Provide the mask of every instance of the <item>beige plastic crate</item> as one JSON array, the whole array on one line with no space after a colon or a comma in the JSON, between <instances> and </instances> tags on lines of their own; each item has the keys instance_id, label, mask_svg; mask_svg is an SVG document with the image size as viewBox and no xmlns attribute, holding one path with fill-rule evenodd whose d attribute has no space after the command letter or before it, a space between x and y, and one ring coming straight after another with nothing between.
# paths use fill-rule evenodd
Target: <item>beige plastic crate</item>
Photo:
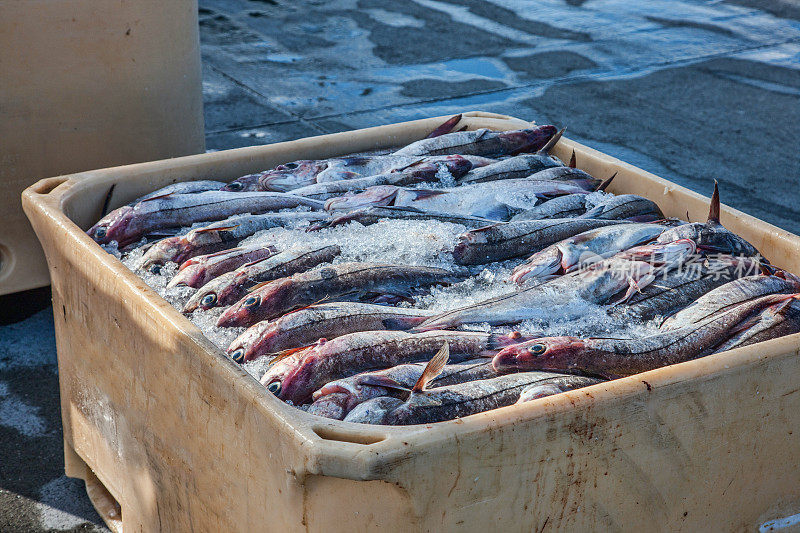
<instances>
[{"instance_id":1,"label":"beige plastic crate","mask_svg":"<svg viewBox=\"0 0 800 533\"><path fill-rule=\"evenodd\" d=\"M682 530L751 531L766 520L800 512L800 361L799 334L559 395L433 425L401 427L368 426L317 418L280 402L201 334L189 321L83 232L97 219L110 186L115 185L112 208L169 182L213 175L229 179L298 158L318 158L401 145L419 139L445 120L441 117L275 144L108 169L42 180L24 193L24 207L45 249L52 278L67 474L87 479L95 503L112 526L127 531L403 531ZM579 167L601 178L618 171L611 191L639 193L657 202L667 215L704 219L709 199L565 138L554 149L563 160L575 149ZM731 208L723 207L722 222L757 246L775 263L800 274L799 238ZM516 129L528 123L508 117L472 111L464 116L469 128ZM113 518L118 501L122 521Z\"/></svg>"},{"instance_id":2,"label":"beige plastic crate","mask_svg":"<svg viewBox=\"0 0 800 533\"><path fill-rule=\"evenodd\" d=\"M85 0L0 0L0 213L3 217L0 227L0 295L48 285L49 281L44 255L21 206L20 195L25 188L42 178L65 173L204 152L204 138L197 5L197 0L122 0L101 2Z\"/></svg>"}]
</instances>

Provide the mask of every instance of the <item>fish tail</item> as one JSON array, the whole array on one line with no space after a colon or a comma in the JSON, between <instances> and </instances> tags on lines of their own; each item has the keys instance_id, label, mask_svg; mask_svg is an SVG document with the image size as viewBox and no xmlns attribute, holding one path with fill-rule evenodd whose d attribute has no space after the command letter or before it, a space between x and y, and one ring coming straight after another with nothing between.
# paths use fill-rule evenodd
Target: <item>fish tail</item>
<instances>
[{"instance_id":1,"label":"fish tail","mask_svg":"<svg viewBox=\"0 0 800 533\"><path fill-rule=\"evenodd\" d=\"M548 154L551 149L555 146L562 136L566 129L566 127L564 127L555 133L541 149L537 151L537 154Z\"/></svg>"},{"instance_id":2,"label":"fish tail","mask_svg":"<svg viewBox=\"0 0 800 533\"><path fill-rule=\"evenodd\" d=\"M599 191L605 191L607 188L612 182L617 175L618 174L616 171L615 173L605 180L601 182L597 189Z\"/></svg>"},{"instance_id":3,"label":"fish tail","mask_svg":"<svg viewBox=\"0 0 800 533\"><path fill-rule=\"evenodd\" d=\"M433 138L449 133L458 125L462 118L462 114L459 114L452 117L443 123L435 129L429 134L425 137L426 139Z\"/></svg>"},{"instance_id":4,"label":"fish tail","mask_svg":"<svg viewBox=\"0 0 800 533\"><path fill-rule=\"evenodd\" d=\"M720 201L718 187L718 183L716 179L714 182L714 189L710 203L709 214L707 223L720 223Z\"/></svg>"}]
</instances>

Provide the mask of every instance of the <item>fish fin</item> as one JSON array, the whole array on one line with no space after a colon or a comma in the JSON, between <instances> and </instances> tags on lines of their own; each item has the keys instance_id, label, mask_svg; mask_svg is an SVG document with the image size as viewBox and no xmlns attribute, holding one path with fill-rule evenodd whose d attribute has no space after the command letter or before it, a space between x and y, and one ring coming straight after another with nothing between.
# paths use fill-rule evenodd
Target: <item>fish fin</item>
<instances>
[{"instance_id":1,"label":"fish fin","mask_svg":"<svg viewBox=\"0 0 800 533\"><path fill-rule=\"evenodd\" d=\"M505 222L496 222L496 223L485 226L478 228L476 228L469 230L465 233L475 233L480 232L487 231L498 226L506 224Z\"/></svg>"},{"instance_id":2,"label":"fish fin","mask_svg":"<svg viewBox=\"0 0 800 533\"><path fill-rule=\"evenodd\" d=\"M284 316L289 314L296 313L300 311L308 309L321 303L322 303L330 298L329 296L326 296L310 304L293 310L288 312Z\"/></svg>"},{"instance_id":3,"label":"fish fin","mask_svg":"<svg viewBox=\"0 0 800 533\"><path fill-rule=\"evenodd\" d=\"M720 224L720 201L719 197L718 184L716 179L714 185L714 189L710 203L709 214L707 223L715 224Z\"/></svg>"},{"instance_id":4,"label":"fish fin","mask_svg":"<svg viewBox=\"0 0 800 533\"><path fill-rule=\"evenodd\" d=\"M605 205L599 205L587 211L582 215L578 218L583 218L590 219L599 218L599 216L603 214Z\"/></svg>"},{"instance_id":5,"label":"fish fin","mask_svg":"<svg viewBox=\"0 0 800 533\"><path fill-rule=\"evenodd\" d=\"M409 329L410 325L408 321L398 318L384 318L381 323L385 329L389 330L393 330L397 331Z\"/></svg>"},{"instance_id":6,"label":"fish fin","mask_svg":"<svg viewBox=\"0 0 800 533\"><path fill-rule=\"evenodd\" d=\"M251 293L258 290L262 288L268 284L276 280L269 280L271 281L267 281L261 282L253 286L248 289L246 289L246 293Z\"/></svg>"},{"instance_id":7,"label":"fish fin","mask_svg":"<svg viewBox=\"0 0 800 533\"><path fill-rule=\"evenodd\" d=\"M302 346L279 351L272 354L270 354L274 357L270 360L270 364L273 364L299 352L315 346L318 343L313 343L311 344Z\"/></svg>"},{"instance_id":8,"label":"fish fin","mask_svg":"<svg viewBox=\"0 0 800 533\"><path fill-rule=\"evenodd\" d=\"M466 125L456 131L459 132L463 132L468 130L470 126Z\"/></svg>"},{"instance_id":9,"label":"fish fin","mask_svg":"<svg viewBox=\"0 0 800 533\"><path fill-rule=\"evenodd\" d=\"M572 152L569 163L568 162L568 167L572 168L576 168L576 154L574 149L573 148Z\"/></svg>"},{"instance_id":10,"label":"fish fin","mask_svg":"<svg viewBox=\"0 0 800 533\"><path fill-rule=\"evenodd\" d=\"M271 258L273 256L266 256L247 263L242 264L239 268L243 268L250 267L254 265L264 261Z\"/></svg>"},{"instance_id":11,"label":"fish fin","mask_svg":"<svg viewBox=\"0 0 800 533\"><path fill-rule=\"evenodd\" d=\"M642 289L651 283L655 278L656 277L650 274L644 276L639 280L629 277L629 287L625 294L618 300L610 304L612 307L628 302L635 293L641 293Z\"/></svg>"},{"instance_id":12,"label":"fish fin","mask_svg":"<svg viewBox=\"0 0 800 533\"><path fill-rule=\"evenodd\" d=\"M240 247L235 247L228 249L219 251L208 254L207 253L204 257L208 258L213 257L218 257L232 252L236 252L244 250L246 248Z\"/></svg>"},{"instance_id":13,"label":"fish fin","mask_svg":"<svg viewBox=\"0 0 800 533\"><path fill-rule=\"evenodd\" d=\"M113 192L116 186L116 182L110 186L110 187L106 195L102 209L100 218L102 219L104 217L108 214L109 207Z\"/></svg>"},{"instance_id":14,"label":"fish fin","mask_svg":"<svg viewBox=\"0 0 800 533\"><path fill-rule=\"evenodd\" d=\"M449 345L447 341L445 341L442 347L427 364L422 374L415 384L412 388L412 392L423 392L427 384L441 373L449 359Z\"/></svg>"},{"instance_id":15,"label":"fish fin","mask_svg":"<svg viewBox=\"0 0 800 533\"><path fill-rule=\"evenodd\" d=\"M357 379L358 385L364 385L381 387L398 390L406 392L410 392L411 389L401 384L395 380L386 376L376 375L365 375Z\"/></svg>"},{"instance_id":16,"label":"fish fin","mask_svg":"<svg viewBox=\"0 0 800 533\"><path fill-rule=\"evenodd\" d=\"M407 165L400 167L391 169L388 173L398 173L425 162L425 159L426 158L422 157L418 159Z\"/></svg>"},{"instance_id":17,"label":"fish fin","mask_svg":"<svg viewBox=\"0 0 800 533\"><path fill-rule=\"evenodd\" d=\"M563 127L555 134L551 138L541 149L536 152L538 154L548 154L551 149L555 146L562 136L566 129L566 127Z\"/></svg>"},{"instance_id":18,"label":"fish fin","mask_svg":"<svg viewBox=\"0 0 800 533\"><path fill-rule=\"evenodd\" d=\"M601 183L596 190L601 191L605 191L608 186L612 183L617 174L617 172L613 174L608 178L602 182Z\"/></svg>"},{"instance_id":19,"label":"fish fin","mask_svg":"<svg viewBox=\"0 0 800 533\"><path fill-rule=\"evenodd\" d=\"M424 138L434 138L451 132L458 124L461 120L463 114L459 114L454 116L447 120L435 129L429 134Z\"/></svg>"},{"instance_id":20,"label":"fish fin","mask_svg":"<svg viewBox=\"0 0 800 533\"><path fill-rule=\"evenodd\" d=\"M227 231L232 230L240 226L238 224L236 225L220 227L206 228L202 228L191 230L195 233L204 233L218 231Z\"/></svg>"},{"instance_id":21,"label":"fish fin","mask_svg":"<svg viewBox=\"0 0 800 533\"><path fill-rule=\"evenodd\" d=\"M155 196L139 201L141 203L166 198L172 196L173 194L172 192L164 194Z\"/></svg>"},{"instance_id":22,"label":"fish fin","mask_svg":"<svg viewBox=\"0 0 800 533\"><path fill-rule=\"evenodd\" d=\"M387 305L392 306L402 302L414 303L415 301L412 296L414 293L410 290L405 291L385 292L364 291L357 295L357 300L363 302L368 302L379 305Z\"/></svg>"},{"instance_id":23,"label":"fish fin","mask_svg":"<svg viewBox=\"0 0 800 533\"><path fill-rule=\"evenodd\" d=\"M415 197L414 200L419 200L446 194L446 191L442 190L430 189L410 189L409 192L413 193Z\"/></svg>"}]
</instances>

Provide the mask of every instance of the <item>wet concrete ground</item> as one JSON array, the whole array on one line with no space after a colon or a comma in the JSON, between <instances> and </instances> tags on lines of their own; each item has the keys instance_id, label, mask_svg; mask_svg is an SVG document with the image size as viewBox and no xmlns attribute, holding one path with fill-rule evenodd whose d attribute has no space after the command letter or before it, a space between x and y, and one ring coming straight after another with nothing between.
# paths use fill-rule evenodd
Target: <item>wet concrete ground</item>
<instances>
[{"instance_id":1,"label":"wet concrete ground","mask_svg":"<svg viewBox=\"0 0 800 533\"><path fill-rule=\"evenodd\" d=\"M440 0L383 1L200 0L207 148L213 150L273 142L477 108L569 127L566 135L707 195L715 178L719 180L724 202L800 234L800 8L796 2L749 0L697 2L576 0L541 2L510 0L445 2ZM52 315L47 309L15 324L0 325L0 531L96 531L105 529L87 499L81 482L64 478ZM47 304L46 290L2 299L0 323L18 320L23 314L21 301Z\"/></svg>"}]
</instances>

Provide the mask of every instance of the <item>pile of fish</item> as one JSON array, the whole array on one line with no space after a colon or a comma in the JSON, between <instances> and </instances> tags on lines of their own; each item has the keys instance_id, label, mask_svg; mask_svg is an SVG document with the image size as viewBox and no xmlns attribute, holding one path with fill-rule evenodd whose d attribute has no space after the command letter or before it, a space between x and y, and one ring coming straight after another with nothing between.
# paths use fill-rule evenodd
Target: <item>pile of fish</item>
<instances>
[{"instance_id":1,"label":"pile of fish","mask_svg":"<svg viewBox=\"0 0 800 533\"><path fill-rule=\"evenodd\" d=\"M531 400L778 337L800 331L800 279L770 264L755 247L719 223L719 194L716 187L705 223L666 219L656 204L640 196L604 192L614 176L595 177L577 168L575 154L567 164L549 153L562 134L553 126L534 126L519 131L459 130L460 116L455 116L426 137L394 152L291 162L231 182L191 181L173 184L108 213L87 232L181 310L280 399L312 414L347 421L380 424L420 424L447 420Z\"/></svg>"}]
</instances>

